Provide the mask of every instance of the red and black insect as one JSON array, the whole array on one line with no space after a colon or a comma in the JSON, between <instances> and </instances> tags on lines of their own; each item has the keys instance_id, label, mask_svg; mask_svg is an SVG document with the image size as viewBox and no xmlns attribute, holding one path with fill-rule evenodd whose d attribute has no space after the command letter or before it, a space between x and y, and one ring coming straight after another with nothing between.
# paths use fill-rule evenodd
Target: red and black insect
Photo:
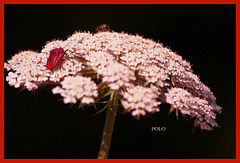
<instances>
[{"instance_id":1,"label":"red and black insect","mask_svg":"<svg viewBox=\"0 0 240 163\"><path fill-rule=\"evenodd\" d=\"M47 63L46 65L49 70L54 70L59 64L63 62L63 57L66 51L65 52L63 48L54 48L56 49L52 49L50 52L49 59L48 57Z\"/></svg>"}]
</instances>

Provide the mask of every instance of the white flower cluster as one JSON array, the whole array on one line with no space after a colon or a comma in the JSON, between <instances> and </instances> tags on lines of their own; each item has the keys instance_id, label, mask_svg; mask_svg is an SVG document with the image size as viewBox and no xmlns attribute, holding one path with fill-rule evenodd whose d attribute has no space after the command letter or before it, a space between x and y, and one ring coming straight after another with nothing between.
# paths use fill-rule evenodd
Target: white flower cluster
<instances>
[{"instance_id":1,"label":"white flower cluster","mask_svg":"<svg viewBox=\"0 0 240 163\"><path fill-rule=\"evenodd\" d=\"M56 71L51 71L47 69L46 64L49 54L43 53L39 53L32 51L23 51L13 56L12 59L7 62L9 63L4 63L4 67L9 71L10 71L6 79L9 83L10 85L15 87L16 88L23 86L25 87L30 91L34 90L32 89L37 89L40 84L44 82L58 82L63 78L66 76L70 75L74 75L81 71L83 67L82 64L73 59L66 60L61 66L61 69L57 69Z\"/></svg>"},{"instance_id":2,"label":"white flower cluster","mask_svg":"<svg viewBox=\"0 0 240 163\"><path fill-rule=\"evenodd\" d=\"M66 46L67 51L68 52L66 52L69 57L73 57L77 55L81 55L85 54L89 52L89 47L84 45L83 42L86 42L87 40L92 38L92 34L83 32L84 33L79 32L75 32L73 35L69 36L67 40L66 40L64 44L71 45L67 47Z\"/></svg>"},{"instance_id":3,"label":"white flower cluster","mask_svg":"<svg viewBox=\"0 0 240 163\"><path fill-rule=\"evenodd\" d=\"M126 87L130 87L133 85L129 82L132 80L134 80L136 79L134 73L127 67L119 63L114 63L116 64L110 64L106 67L98 71L100 75L103 75L102 81L105 82L107 82L109 87L113 90L118 90L122 87L128 88Z\"/></svg>"},{"instance_id":4,"label":"white flower cluster","mask_svg":"<svg viewBox=\"0 0 240 163\"><path fill-rule=\"evenodd\" d=\"M119 88L124 87L122 86L127 87L131 86L130 81L132 80L136 80L134 73L134 72L127 67L122 64L118 63L112 55L108 53L104 52L95 52L86 56L86 60L88 60L88 64L100 75L102 75L102 80L103 82L107 82L109 87L113 90L119 90Z\"/></svg>"},{"instance_id":5,"label":"white flower cluster","mask_svg":"<svg viewBox=\"0 0 240 163\"><path fill-rule=\"evenodd\" d=\"M89 54L85 56L85 58L88 62L88 65L92 67L93 70L97 71L102 69L103 68L104 68L110 64L111 64L117 61L115 61L115 57L112 55L106 52L92 52L94 53L89 53Z\"/></svg>"},{"instance_id":6,"label":"white flower cluster","mask_svg":"<svg viewBox=\"0 0 240 163\"><path fill-rule=\"evenodd\" d=\"M127 88L126 91L122 91L121 94L123 98L121 101L123 107L129 111L131 111L133 116L138 116L147 114L145 113L147 112L152 113L160 111L159 107L157 106L161 104L161 102L157 100L159 92L155 92L157 91L153 89L155 88L147 88L139 85L131 88Z\"/></svg>"},{"instance_id":7,"label":"white flower cluster","mask_svg":"<svg viewBox=\"0 0 240 163\"><path fill-rule=\"evenodd\" d=\"M44 65L47 58L46 55L32 51L24 51L24 52L17 53L19 54L13 56L12 59L7 62L9 63L4 63L4 67L9 71L8 75L6 78L10 85L16 87L14 88L19 88L20 86L24 86L30 91L38 88L37 83L40 82L48 80L48 75L50 75L46 68L46 66Z\"/></svg>"},{"instance_id":8,"label":"white flower cluster","mask_svg":"<svg viewBox=\"0 0 240 163\"><path fill-rule=\"evenodd\" d=\"M90 77L93 81L106 83L111 90L120 92L121 98L121 102L124 108L135 116L145 115L147 112L152 113L159 111L158 105L165 102L171 104L174 108L179 109L182 113L196 118L195 124L203 129L209 130L217 125L215 122L216 117L215 113L221 113L221 107L216 104L216 98L207 86L202 83L197 75L193 74L190 63L182 59L183 58L161 44L137 35L131 35L124 33L110 32L106 31L93 34L84 32L76 32L65 41L55 40L46 44L40 53L29 51L20 52L11 58L8 62L4 64L5 68L10 71L6 79L11 86L19 87L24 86L30 91L37 88L43 83L50 83L57 84L61 83L62 87L57 87L53 89L53 93L59 93L64 99L64 103L76 103L78 99L83 103L88 104L94 102L94 98L97 96L96 92L97 88L89 78L85 79L86 76ZM63 48L65 52L63 59L63 63L55 69L51 71L46 68L46 64L51 50L56 48ZM88 81L91 85L80 84L75 81L80 81L84 83ZM91 95L89 91L93 91ZM100 80L93 79L100 78Z\"/></svg>"},{"instance_id":9,"label":"white flower cluster","mask_svg":"<svg viewBox=\"0 0 240 163\"><path fill-rule=\"evenodd\" d=\"M79 76L67 76L69 77L65 77L63 81L61 81L61 87L59 86L56 87L52 90L53 94L59 94L64 98L63 100L65 104L70 103L76 103L78 99L79 100L84 104L89 104L94 102L94 97L97 97L98 95L97 86L92 80L91 82L91 78Z\"/></svg>"},{"instance_id":10,"label":"white flower cluster","mask_svg":"<svg viewBox=\"0 0 240 163\"><path fill-rule=\"evenodd\" d=\"M193 96L187 91L181 88L172 88L165 94L166 96L166 102L172 105L172 107L173 107L180 110L182 114L188 115L191 117L196 117L195 121L195 125L199 126L201 129L205 129L210 130L214 127L218 127L217 123L215 122L216 116L217 115L213 112L213 108L209 105L208 101L198 98L200 97L195 97Z\"/></svg>"},{"instance_id":11,"label":"white flower cluster","mask_svg":"<svg viewBox=\"0 0 240 163\"><path fill-rule=\"evenodd\" d=\"M147 82L151 83L155 83L157 85L161 87L167 86L170 84L165 82L168 78L169 80L169 76L164 69L163 69L159 67L154 64L152 64L150 65L141 67L139 71L139 75L143 76Z\"/></svg>"}]
</instances>

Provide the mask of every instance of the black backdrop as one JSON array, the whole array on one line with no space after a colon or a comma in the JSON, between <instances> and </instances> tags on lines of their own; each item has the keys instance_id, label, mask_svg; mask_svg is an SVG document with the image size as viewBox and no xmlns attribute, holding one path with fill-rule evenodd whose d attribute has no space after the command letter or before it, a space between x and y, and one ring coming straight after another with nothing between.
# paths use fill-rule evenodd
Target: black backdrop
<instances>
[{"instance_id":1,"label":"black backdrop","mask_svg":"<svg viewBox=\"0 0 240 163\"><path fill-rule=\"evenodd\" d=\"M104 23L109 25L113 30L119 32L123 31L144 36L161 42L175 51L193 64L194 73L198 74L203 82L210 87L217 99L217 103L223 107L223 113L217 117L217 121L221 127L209 132L197 130L193 135L192 130L192 121L187 122L180 117L177 121L174 114L167 115L167 106L162 107L161 112L148 117L144 117L139 121L128 114L117 114L109 158L235 158L235 37L235 5L5 5L5 62L20 50L32 49L40 51L45 42L56 38L63 39L77 30L94 32L93 27ZM53 94L48 88L38 91L33 95L25 90L19 93L19 89L9 86L5 81L5 158L97 158L105 117L105 112L93 117L95 111L92 107L84 110L78 110L76 106L70 107L57 100L61 97ZM154 132L150 130L152 126L166 127L166 132ZM5 78L7 71L5 69Z\"/></svg>"}]
</instances>

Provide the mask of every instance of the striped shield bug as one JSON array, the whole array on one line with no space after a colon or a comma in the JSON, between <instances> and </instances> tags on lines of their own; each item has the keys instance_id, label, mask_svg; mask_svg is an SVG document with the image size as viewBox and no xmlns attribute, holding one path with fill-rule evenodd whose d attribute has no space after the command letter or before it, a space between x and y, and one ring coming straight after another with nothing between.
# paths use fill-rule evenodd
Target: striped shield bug
<instances>
[{"instance_id":1,"label":"striped shield bug","mask_svg":"<svg viewBox=\"0 0 240 163\"><path fill-rule=\"evenodd\" d=\"M65 52L63 48L55 48L56 49L52 49L50 52L49 58L48 58L46 66L47 66L47 69L52 70L54 70L59 64L63 62L63 57L66 51Z\"/></svg>"}]
</instances>

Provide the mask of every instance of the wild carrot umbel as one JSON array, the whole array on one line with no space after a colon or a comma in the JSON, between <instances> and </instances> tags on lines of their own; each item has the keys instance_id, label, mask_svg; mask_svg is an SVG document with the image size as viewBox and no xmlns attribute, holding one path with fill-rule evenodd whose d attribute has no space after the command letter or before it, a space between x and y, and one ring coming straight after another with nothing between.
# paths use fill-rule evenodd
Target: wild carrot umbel
<instances>
[{"instance_id":1,"label":"wild carrot umbel","mask_svg":"<svg viewBox=\"0 0 240 163\"><path fill-rule=\"evenodd\" d=\"M182 59L183 58L161 44L137 35L132 35L124 33L111 32L106 29L94 34L83 32L76 32L65 41L59 40L55 40L46 43L41 52L29 51L23 51L15 55L3 65L9 72L6 79L10 85L16 88L22 87L32 91L38 89L41 85L50 83L57 85L52 90L52 94L60 94L63 98L63 102L66 104L70 103L79 105L79 107L87 105L96 107L97 103L107 104L102 108L97 109L100 112L107 109L107 113L99 155L98 158L107 158L111 140L117 108L121 104L124 109L138 119L142 116L160 111L161 104L168 103L171 107L170 112L175 110L188 117L195 118L194 127L199 127L203 130L211 130L218 126L216 122L216 113L220 114L222 108L216 104L216 98L207 86L202 83L197 75L193 74L190 63ZM50 70L46 65L51 49L55 49L64 47L67 58L61 61L61 66L56 69Z\"/></svg>"}]
</instances>

